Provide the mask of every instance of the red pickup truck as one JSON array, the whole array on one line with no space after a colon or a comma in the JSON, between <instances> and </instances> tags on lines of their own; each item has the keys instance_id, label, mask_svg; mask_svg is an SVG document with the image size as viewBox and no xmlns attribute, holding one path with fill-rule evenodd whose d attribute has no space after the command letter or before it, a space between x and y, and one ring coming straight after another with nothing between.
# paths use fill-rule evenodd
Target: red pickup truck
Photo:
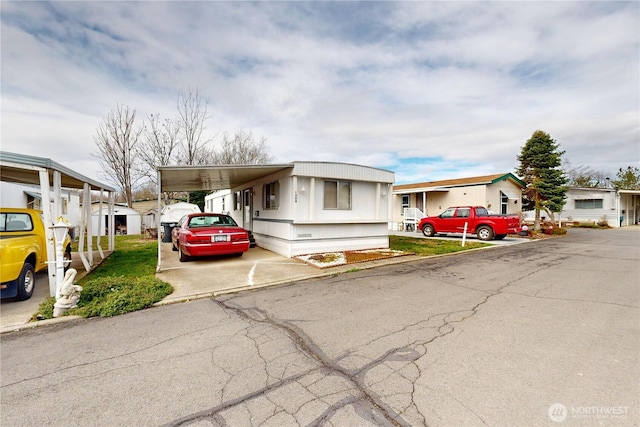
<instances>
[{"instance_id":1,"label":"red pickup truck","mask_svg":"<svg viewBox=\"0 0 640 427\"><path fill-rule=\"evenodd\" d=\"M502 215L490 214L485 207L477 206L460 206L448 208L438 216L431 216L423 218L419 224L419 228L426 237L432 237L439 233L462 233L466 222L467 226L467 233L476 234L478 239L486 241L496 239L502 239L508 234L514 234L520 232L520 221L519 216L514 214Z\"/></svg>"}]
</instances>

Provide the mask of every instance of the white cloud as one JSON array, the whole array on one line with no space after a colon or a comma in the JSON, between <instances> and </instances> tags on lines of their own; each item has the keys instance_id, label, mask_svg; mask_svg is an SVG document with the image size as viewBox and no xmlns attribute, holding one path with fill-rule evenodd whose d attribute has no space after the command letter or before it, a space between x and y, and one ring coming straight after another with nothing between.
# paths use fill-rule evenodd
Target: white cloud
<instances>
[{"instance_id":1,"label":"white cloud","mask_svg":"<svg viewBox=\"0 0 640 427\"><path fill-rule=\"evenodd\" d=\"M46 153L60 163L86 165L80 172L97 179L96 165L88 154L94 150L93 136L101 120L119 103L137 108L140 121L150 113L174 116L178 91L197 87L210 101L209 134L243 129L266 137L277 161L306 160L332 160L395 168L396 177L423 181L514 170L519 149L537 128L547 131L560 143L571 163L609 172L640 161L640 66L639 3L629 2L365 2L262 2L68 2L40 3L2 2L2 149L37 155ZM60 153L51 146L64 143L73 148ZM421 167L410 159L437 159Z\"/></svg>"}]
</instances>

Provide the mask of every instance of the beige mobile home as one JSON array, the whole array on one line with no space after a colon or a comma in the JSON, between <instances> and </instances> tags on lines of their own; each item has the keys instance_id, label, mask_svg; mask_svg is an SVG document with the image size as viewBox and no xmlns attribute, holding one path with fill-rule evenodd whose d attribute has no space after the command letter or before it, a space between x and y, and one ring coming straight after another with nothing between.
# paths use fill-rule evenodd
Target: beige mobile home
<instances>
[{"instance_id":1,"label":"beige mobile home","mask_svg":"<svg viewBox=\"0 0 640 427\"><path fill-rule=\"evenodd\" d=\"M520 179L510 173L497 174L456 179L399 185L393 186L392 229L411 229L422 217L438 215L448 207L465 205L478 206L484 206L489 210L498 214L511 214L521 212L521 205L522 189L525 185Z\"/></svg>"}]
</instances>

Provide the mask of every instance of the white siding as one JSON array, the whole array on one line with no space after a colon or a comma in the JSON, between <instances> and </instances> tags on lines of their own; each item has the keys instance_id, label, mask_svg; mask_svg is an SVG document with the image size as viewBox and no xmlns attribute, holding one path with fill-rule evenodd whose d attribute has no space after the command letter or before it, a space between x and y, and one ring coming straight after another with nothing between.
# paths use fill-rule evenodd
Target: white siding
<instances>
[{"instance_id":1,"label":"white siding","mask_svg":"<svg viewBox=\"0 0 640 427\"><path fill-rule=\"evenodd\" d=\"M562 211L558 217L556 214L556 220L560 219L563 221L573 221L589 223L596 223L605 219L609 225L613 227L619 226L618 213L616 207L616 194L614 189L570 189L567 193L567 197ZM576 200L602 200L602 208L586 209L576 208ZM527 211L526 216L527 220L533 220L535 216L535 211ZM542 216L547 214L541 211Z\"/></svg>"},{"instance_id":2,"label":"white siding","mask_svg":"<svg viewBox=\"0 0 640 427\"><path fill-rule=\"evenodd\" d=\"M30 208L33 206L27 206L28 202L28 198L25 192L29 192L35 194L40 194L40 187L23 184L4 182L0 182L0 205L3 207ZM71 225L76 226L79 224L80 214L80 199L79 194L76 190L66 189L61 189L61 197L66 205L66 211L62 215Z\"/></svg>"},{"instance_id":3,"label":"white siding","mask_svg":"<svg viewBox=\"0 0 640 427\"><path fill-rule=\"evenodd\" d=\"M394 173L389 171L360 165L341 163L317 162L294 162L294 167L292 175L299 176L352 180L361 181L378 182L393 183L395 179Z\"/></svg>"},{"instance_id":4,"label":"white siding","mask_svg":"<svg viewBox=\"0 0 640 427\"><path fill-rule=\"evenodd\" d=\"M205 205L204 212L226 213L229 214L233 211L233 195L230 190L221 190L205 196Z\"/></svg>"}]
</instances>

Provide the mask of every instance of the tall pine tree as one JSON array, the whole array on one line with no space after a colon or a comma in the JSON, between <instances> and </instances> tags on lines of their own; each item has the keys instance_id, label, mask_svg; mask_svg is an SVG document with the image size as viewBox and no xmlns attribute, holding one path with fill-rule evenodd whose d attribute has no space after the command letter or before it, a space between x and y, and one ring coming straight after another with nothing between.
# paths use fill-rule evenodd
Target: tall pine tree
<instances>
[{"instance_id":1,"label":"tall pine tree","mask_svg":"<svg viewBox=\"0 0 640 427\"><path fill-rule=\"evenodd\" d=\"M516 170L516 174L522 178L526 185L523 193L535 210L535 217L534 230L540 230L540 211L544 210L554 222L554 213L561 211L565 203L566 193L569 189L566 185L568 181L561 168L563 151L559 151L559 144L546 133L540 130L536 130L522 148L521 153L517 158L521 165Z\"/></svg>"}]
</instances>

